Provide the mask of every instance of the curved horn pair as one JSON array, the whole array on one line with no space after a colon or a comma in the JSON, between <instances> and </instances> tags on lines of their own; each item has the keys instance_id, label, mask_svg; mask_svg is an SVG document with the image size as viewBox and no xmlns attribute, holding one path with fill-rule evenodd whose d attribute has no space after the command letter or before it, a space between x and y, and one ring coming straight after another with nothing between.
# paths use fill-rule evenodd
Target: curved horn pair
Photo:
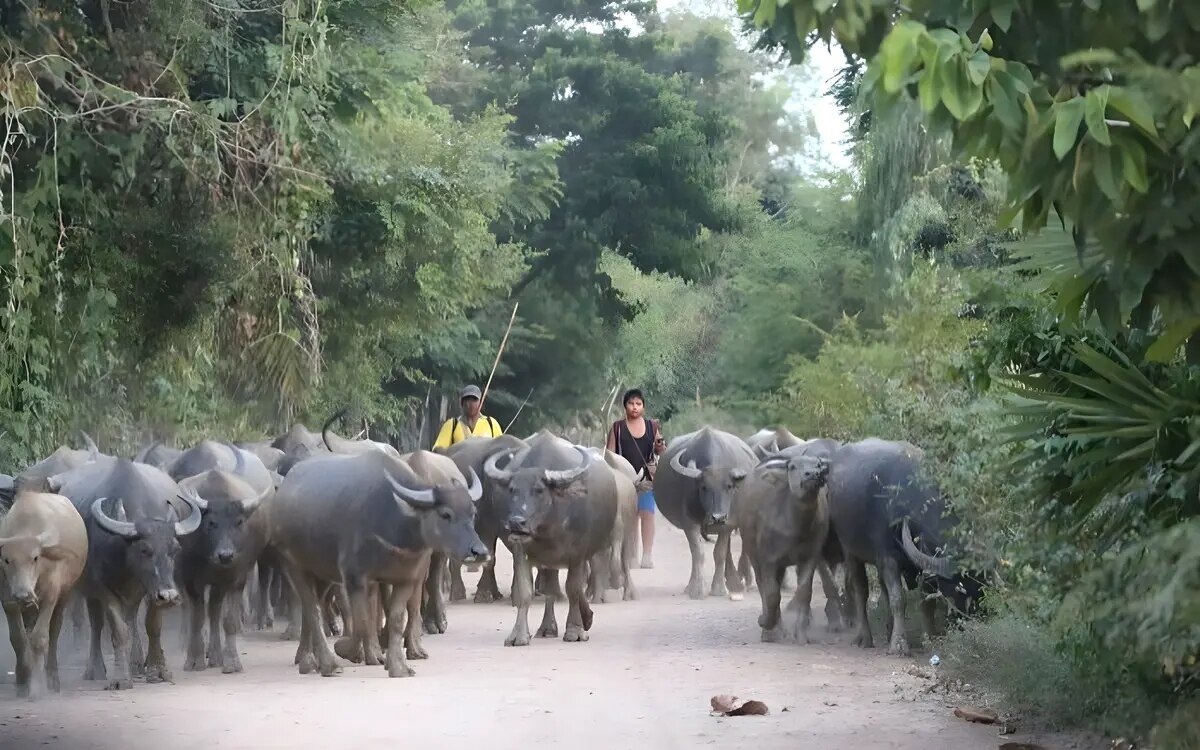
<instances>
[{"instance_id":1,"label":"curved horn pair","mask_svg":"<svg viewBox=\"0 0 1200 750\"><path fill-rule=\"evenodd\" d=\"M948 558L937 558L929 555L918 549L912 537L907 518L903 521L902 530L902 541L905 552L913 563L926 572L945 578L951 578L953 574L953 562Z\"/></svg>"},{"instance_id":2,"label":"curved horn pair","mask_svg":"<svg viewBox=\"0 0 1200 750\"><path fill-rule=\"evenodd\" d=\"M124 520L114 519L105 512L102 505L108 498L98 498L91 505L92 515L100 527L115 535L131 539L135 538L139 535L134 523ZM178 495L190 509L189 515L185 520L174 522L174 531L176 536L185 536L192 533L199 527L202 516L202 506L206 503L193 492Z\"/></svg>"},{"instance_id":3,"label":"curved horn pair","mask_svg":"<svg viewBox=\"0 0 1200 750\"><path fill-rule=\"evenodd\" d=\"M521 449L497 452L488 458L484 465L484 472L487 477L501 484L507 484L512 478L513 470L499 468L499 461L504 458L511 457L508 466L517 465L531 449L528 445Z\"/></svg>"},{"instance_id":4,"label":"curved horn pair","mask_svg":"<svg viewBox=\"0 0 1200 750\"><path fill-rule=\"evenodd\" d=\"M684 451L682 450L672 456L670 464L673 469L682 476L691 479L700 479L702 475L701 469L696 468L694 461L690 461L686 467L682 463L682 455Z\"/></svg>"}]
</instances>

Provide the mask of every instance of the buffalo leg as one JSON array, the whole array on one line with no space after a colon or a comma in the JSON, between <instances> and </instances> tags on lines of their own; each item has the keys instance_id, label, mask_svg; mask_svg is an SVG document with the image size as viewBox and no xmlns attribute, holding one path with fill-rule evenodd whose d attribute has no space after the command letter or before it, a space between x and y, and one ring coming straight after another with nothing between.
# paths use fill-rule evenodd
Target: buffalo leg
<instances>
[{"instance_id":1,"label":"buffalo leg","mask_svg":"<svg viewBox=\"0 0 1200 750\"><path fill-rule=\"evenodd\" d=\"M463 564L461 560L448 559L448 571L450 584L449 601L454 602L466 600L465 583L462 577Z\"/></svg>"},{"instance_id":2,"label":"buffalo leg","mask_svg":"<svg viewBox=\"0 0 1200 750\"><path fill-rule=\"evenodd\" d=\"M812 617L811 604L814 574L818 564L817 559L810 558L801 561L796 567L796 575L797 585L795 594L793 595L791 607L795 609L797 614L794 634L798 643L805 644L810 643L808 635Z\"/></svg>"},{"instance_id":3,"label":"buffalo leg","mask_svg":"<svg viewBox=\"0 0 1200 750\"><path fill-rule=\"evenodd\" d=\"M285 590L287 595L286 599L286 603L289 613L289 622L287 627L281 636L281 640L296 640L301 638L301 633L303 618L303 609L300 596L296 591L293 585L289 585Z\"/></svg>"},{"instance_id":4,"label":"buffalo leg","mask_svg":"<svg viewBox=\"0 0 1200 750\"><path fill-rule=\"evenodd\" d=\"M824 559L819 559L816 564L816 570L820 577L823 591L826 598L825 612L827 620L827 629L834 634L844 629L841 597L832 573L828 564Z\"/></svg>"},{"instance_id":5,"label":"buffalo leg","mask_svg":"<svg viewBox=\"0 0 1200 750\"><path fill-rule=\"evenodd\" d=\"M364 577L355 576L347 579L346 588L350 601L350 615L346 618L347 625L346 630L352 643L352 653L356 658L351 660L356 662L361 661L369 666L378 666L383 663L382 647L378 641L377 630L372 623L372 612L369 600L369 581ZM339 652L339 657L348 658L345 654Z\"/></svg>"},{"instance_id":6,"label":"buffalo leg","mask_svg":"<svg viewBox=\"0 0 1200 750\"><path fill-rule=\"evenodd\" d=\"M710 591L710 596L728 596L733 588L730 584L726 569L731 546L731 531L723 530L718 533L713 552L713 559L715 568Z\"/></svg>"},{"instance_id":7,"label":"buffalo leg","mask_svg":"<svg viewBox=\"0 0 1200 750\"><path fill-rule=\"evenodd\" d=\"M503 600L503 598L499 590L495 572L496 558L497 536L485 532L480 534L481 540L489 547L490 557L484 565L474 598L475 603L490 603Z\"/></svg>"},{"instance_id":8,"label":"buffalo leg","mask_svg":"<svg viewBox=\"0 0 1200 750\"><path fill-rule=\"evenodd\" d=\"M36 698L43 696L47 690L46 680L47 654L50 638L49 634L52 618L56 609L56 605L46 606L39 609L31 628L27 632L29 658L29 697Z\"/></svg>"},{"instance_id":9,"label":"buffalo leg","mask_svg":"<svg viewBox=\"0 0 1200 750\"><path fill-rule=\"evenodd\" d=\"M61 684L58 661L58 644L69 603L65 597L61 596L55 603L54 610L49 625L49 629L45 670L48 690L56 693L61 691Z\"/></svg>"},{"instance_id":10,"label":"buffalo leg","mask_svg":"<svg viewBox=\"0 0 1200 750\"><path fill-rule=\"evenodd\" d=\"M892 633L887 651L888 655L907 656L911 653L906 634L904 603L904 591L898 562L890 556L884 556L878 568L881 580L886 586L885 596L891 611Z\"/></svg>"},{"instance_id":11,"label":"buffalo leg","mask_svg":"<svg viewBox=\"0 0 1200 750\"><path fill-rule=\"evenodd\" d=\"M750 558L745 549L745 542L743 538L743 548L739 556L738 573L744 582L747 591L753 590L755 586L756 573L751 562Z\"/></svg>"},{"instance_id":12,"label":"buffalo leg","mask_svg":"<svg viewBox=\"0 0 1200 750\"><path fill-rule=\"evenodd\" d=\"M692 567L689 582L685 590L687 595L693 599L703 599L705 596L703 578L703 549L700 528L695 524L685 529L685 533L690 549Z\"/></svg>"},{"instance_id":13,"label":"buffalo leg","mask_svg":"<svg viewBox=\"0 0 1200 750\"><path fill-rule=\"evenodd\" d=\"M145 647L142 640L142 632L138 629L137 617L142 600L140 596L135 598L132 603L125 604L125 618L129 641L128 651L131 676L142 676L146 675L145 660Z\"/></svg>"},{"instance_id":14,"label":"buffalo leg","mask_svg":"<svg viewBox=\"0 0 1200 750\"><path fill-rule=\"evenodd\" d=\"M514 569L512 589L513 604L518 608L513 630L505 641L505 646L528 646L531 640L528 623L528 613L533 594L532 569L524 548L520 545L515 545L512 552Z\"/></svg>"},{"instance_id":15,"label":"buffalo leg","mask_svg":"<svg viewBox=\"0 0 1200 750\"><path fill-rule=\"evenodd\" d=\"M107 676L101 645L101 640L104 621L104 610L102 602L98 599L92 598L87 598L86 603L91 631L89 661L84 674L84 680L90 681L95 680L102 681L106 680Z\"/></svg>"},{"instance_id":16,"label":"buffalo leg","mask_svg":"<svg viewBox=\"0 0 1200 750\"><path fill-rule=\"evenodd\" d=\"M419 624L420 608L422 597L421 586L415 586L408 602L406 611L405 646L407 658L415 660L428 659L428 654L423 647L422 641L423 629ZM418 571L417 579L423 578L424 571Z\"/></svg>"},{"instance_id":17,"label":"buffalo leg","mask_svg":"<svg viewBox=\"0 0 1200 750\"><path fill-rule=\"evenodd\" d=\"M404 647L404 637L410 601L414 595L419 596L420 578L414 583L398 584L393 586L388 615L388 645L385 662L389 678L401 678L414 676L415 672L407 662Z\"/></svg>"},{"instance_id":18,"label":"buffalo leg","mask_svg":"<svg viewBox=\"0 0 1200 750\"><path fill-rule=\"evenodd\" d=\"M130 629L127 619L127 610L116 597L108 596L101 600L104 610L106 622L109 627L114 657L114 671L116 676L110 679L105 689L109 690L132 689L132 679L130 667L130 644L131 638Z\"/></svg>"},{"instance_id":19,"label":"buffalo leg","mask_svg":"<svg viewBox=\"0 0 1200 750\"><path fill-rule=\"evenodd\" d=\"M847 587L851 594L853 610L857 626L857 633L853 644L866 648L873 648L873 642L867 610L867 600L869 589L865 564L861 560L847 556L845 562L848 582Z\"/></svg>"},{"instance_id":20,"label":"buffalo leg","mask_svg":"<svg viewBox=\"0 0 1200 750\"><path fill-rule=\"evenodd\" d=\"M319 584L315 577L305 573L299 573L305 579L306 585L298 588L301 602L303 626L309 628L309 641L321 675L328 677L341 673L342 669L325 636L324 625L322 621L323 613L322 600L317 597ZM328 597L321 597L327 602Z\"/></svg>"},{"instance_id":21,"label":"buffalo leg","mask_svg":"<svg viewBox=\"0 0 1200 750\"><path fill-rule=\"evenodd\" d=\"M29 640L23 614L20 608L16 604L3 606L8 625L10 642L13 648L16 659L16 692L19 697L27 697L30 693L31 660Z\"/></svg>"},{"instance_id":22,"label":"buffalo leg","mask_svg":"<svg viewBox=\"0 0 1200 750\"><path fill-rule=\"evenodd\" d=\"M762 630L761 639L766 642L774 642L780 640L780 621L781 583L786 566L778 561L771 560L760 564L757 571L759 592L762 606L762 613L757 621Z\"/></svg>"},{"instance_id":23,"label":"buffalo leg","mask_svg":"<svg viewBox=\"0 0 1200 750\"><path fill-rule=\"evenodd\" d=\"M442 588L446 573L448 560L444 553L434 551L431 555L428 574L425 578L424 587L424 602L422 622L426 633L435 634L445 633L448 625L445 607L445 593Z\"/></svg>"},{"instance_id":24,"label":"buffalo leg","mask_svg":"<svg viewBox=\"0 0 1200 750\"><path fill-rule=\"evenodd\" d=\"M273 628L274 622L274 614L271 600L272 576L273 568L264 556L259 561L256 567L256 574L258 586L255 592L257 604L255 615L255 627L259 630L269 630Z\"/></svg>"},{"instance_id":25,"label":"buffalo leg","mask_svg":"<svg viewBox=\"0 0 1200 750\"><path fill-rule=\"evenodd\" d=\"M159 606L153 606L148 601L144 620L147 642L145 665L146 682L150 684L162 682L173 682L173 674L167 667L165 654L162 643L162 620L165 607ZM218 640L220 636L216 633L210 633L211 640Z\"/></svg>"},{"instance_id":26,"label":"buffalo leg","mask_svg":"<svg viewBox=\"0 0 1200 750\"><path fill-rule=\"evenodd\" d=\"M387 630L387 616L391 592L391 585L376 582L372 588L372 600L373 614L372 625L376 630L380 643L385 645L388 639Z\"/></svg>"},{"instance_id":27,"label":"buffalo leg","mask_svg":"<svg viewBox=\"0 0 1200 750\"><path fill-rule=\"evenodd\" d=\"M243 667L240 658L237 638L241 631L244 620L244 612L239 608L226 606L223 610L222 623L225 635L225 641L222 653L222 674L243 673ZM232 591L237 601L242 601L244 593L244 583Z\"/></svg>"},{"instance_id":28,"label":"buffalo leg","mask_svg":"<svg viewBox=\"0 0 1200 750\"><path fill-rule=\"evenodd\" d=\"M557 569L539 568L538 574L540 580L544 581L543 587L545 599L545 608L542 622L536 634L539 637L557 637L559 633L558 626L554 609L557 598L554 591L561 591Z\"/></svg>"},{"instance_id":29,"label":"buffalo leg","mask_svg":"<svg viewBox=\"0 0 1200 750\"><path fill-rule=\"evenodd\" d=\"M593 622L593 613L584 591L585 581L585 561L577 561L568 566L566 584L566 593L568 601L568 612L565 630L563 638L564 642L585 642L589 639L588 632ZM553 602L548 599L547 606L552 608Z\"/></svg>"},{"instance_id":30,"label":"buffalo leg","mask_svg":"<svg viewBox=\"0 0 1200 750\"><path fill-rule=\"evenodd\" d=\"M189 627L188 644L184 667L184 671L202 671L207 668L203 630L205 607L205 588L201 586L195 588L191 585L185 585L183 589L184 595L189 606L184 609L183 616Z\"/></svg>"},{"instance_id":31,"label":"buffalo leg","mask_svg":"<svg viewBox=\"0 0 1200 750\"><path fill-rule=\"evenodd\" d=\"M624 531L624 537L619 562L623 585L623 600L627 601L636 600L637 596L636 587L630 570L637 565L636 558L638 551L638 540L639 528L637 523L627 525Z\"/></svg>"},{"instance_id":32,"label":"buffalo leg","mask_svg":"<svg viewBox=\"0 0 1200 750\"><path fill-rule=\"evenodd\" d=\"M227 596L228 586L212 584L209 588L207 610L209 636L206 654L206 663L208 667L222 667L223 646L221 634L223 609L227 606L232 609L235 605Z\"/></svg>"},{"instance_id":33,"label":"buffalo leg","mask_svg":"<svg viewBox=\"0 0 1200 750\"><path fill-rule=\"evenodd\" d=\"M556 569L552 573L539 567L534 588L535 592L554 601L559 602L565 601L565 595L560 584Z\"/></svg>"}]
</instances>

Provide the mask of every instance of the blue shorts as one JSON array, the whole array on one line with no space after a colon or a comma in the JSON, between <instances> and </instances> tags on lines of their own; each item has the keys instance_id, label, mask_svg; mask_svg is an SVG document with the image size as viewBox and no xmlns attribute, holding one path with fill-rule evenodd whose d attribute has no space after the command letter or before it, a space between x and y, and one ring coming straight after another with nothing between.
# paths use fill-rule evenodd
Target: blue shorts
<instances>
[{"instance_id":1,"label":"blue shorts","mask_svg":"<svg viewBox=\"0 0 1200 750\"><path fill-rule=\"evenodd\" d=\"M640 494L638 497L637 510L642 511L652 512L656 509L653 491L648 491Z\"/></svg>"}]
</instances>

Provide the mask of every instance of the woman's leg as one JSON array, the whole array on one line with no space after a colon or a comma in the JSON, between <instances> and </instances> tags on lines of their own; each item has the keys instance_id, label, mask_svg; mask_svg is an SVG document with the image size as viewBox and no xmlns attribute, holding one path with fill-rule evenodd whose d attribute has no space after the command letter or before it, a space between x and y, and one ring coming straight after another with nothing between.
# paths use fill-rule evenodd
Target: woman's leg
<instances>
[{"instance_id":1,"label":"woman's leg","mask_svg":"<svg viewBox=\"0 0 1200 750\"><path fill-rule=\"evenodd\" d=\"M653 568L652 550L654 537L655 505L653 491L648 491L638 496L638 514L641 532L642 546L642 554L640 567L644 569Z\"/></svg>"}]
</instances>

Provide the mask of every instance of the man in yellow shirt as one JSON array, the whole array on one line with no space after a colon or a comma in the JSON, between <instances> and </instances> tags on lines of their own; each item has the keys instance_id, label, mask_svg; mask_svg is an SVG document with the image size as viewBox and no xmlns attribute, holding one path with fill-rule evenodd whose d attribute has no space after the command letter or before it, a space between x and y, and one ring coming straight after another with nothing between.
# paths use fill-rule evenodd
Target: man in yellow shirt
<instances>
[{"instance_id":1,"label":"man in yellow shirt","mask_svg":"<svg viewBox=\"0 0 1200 750\"><path fill-rule=\"evenodd\" d=\"M504 434L496 419L481 414L481 391L476 385L468 385L460 391L461 416L449 419L444 423L434 444L434 449L445 449L472 436L489 437L496 437Z\"/></svg>"}]
</instances>

